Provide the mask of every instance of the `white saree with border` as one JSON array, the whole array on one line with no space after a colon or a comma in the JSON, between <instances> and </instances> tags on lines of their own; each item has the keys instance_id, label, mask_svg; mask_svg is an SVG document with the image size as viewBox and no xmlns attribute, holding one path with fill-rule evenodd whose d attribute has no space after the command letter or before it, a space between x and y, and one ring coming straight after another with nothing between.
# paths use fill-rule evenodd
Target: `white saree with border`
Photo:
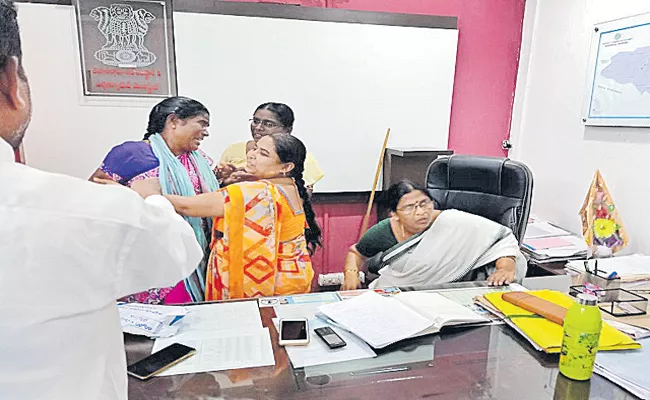
<instances>
[{"instance_id":1,"label":"white saree with border","mask_svg":"<svg viewBox=\"0 0 650 400\"><path fill-rule=\"evenodd\" d=\"M491 220L472 214L452 209L441 212L432 225L423 235L419 243L395 258L379 271L379 278L369 284L371 288L402 286L422 287L451 282L470 280L484 280L495 270L494 262L503 257L514 257L516 265L515 281L521 281L525 276L527 268L527 261L519 249L519 244L510 229Z\"/></svg>"}]
</instances>

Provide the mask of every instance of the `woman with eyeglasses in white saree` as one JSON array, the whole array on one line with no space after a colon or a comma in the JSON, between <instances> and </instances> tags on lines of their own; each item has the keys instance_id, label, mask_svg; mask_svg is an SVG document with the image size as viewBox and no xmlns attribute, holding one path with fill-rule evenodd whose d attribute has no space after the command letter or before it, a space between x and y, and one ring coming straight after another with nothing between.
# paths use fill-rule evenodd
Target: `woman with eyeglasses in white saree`
<instances>
[{"instance_id":1,"label":"woman with eyeglasses in white saree","mask_svg":"<svg viewBox=\"0 0 650 400\"><path fill-rule=\"evenodd\" d=\"M359 286L359 268L365 264L370 272L380 274L370 285L371 288L402 286L423 287L444 283L463 281L486 280L492 285L501 285L520 280L525 276L527 264L516 239L509 228L482 217L457 210L435 210L432 197L425 189L409 181L403 180L391 186L385 194L386 203L391 212L391 217L380 222L369 230L347 253L342 290L353 290Z\"/></svg>"}]
</instances>

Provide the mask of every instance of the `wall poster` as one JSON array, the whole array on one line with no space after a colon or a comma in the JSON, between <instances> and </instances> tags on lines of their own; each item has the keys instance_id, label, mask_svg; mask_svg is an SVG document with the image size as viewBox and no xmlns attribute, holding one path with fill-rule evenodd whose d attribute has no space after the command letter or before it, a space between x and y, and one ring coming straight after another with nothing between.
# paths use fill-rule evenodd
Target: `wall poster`
<instances>
[{"instance_id":1,"label":"wall poster","mask_svg":"<svg viewBox=\"0 0 650 400\"><path fill-rule=\"evenodd\" d=\"M172 26L172 13L171 0L75 0L80 46L84 94L88 96L147 97L167 97L176 95L177 91Z\"/></svg>"}]
</instances>

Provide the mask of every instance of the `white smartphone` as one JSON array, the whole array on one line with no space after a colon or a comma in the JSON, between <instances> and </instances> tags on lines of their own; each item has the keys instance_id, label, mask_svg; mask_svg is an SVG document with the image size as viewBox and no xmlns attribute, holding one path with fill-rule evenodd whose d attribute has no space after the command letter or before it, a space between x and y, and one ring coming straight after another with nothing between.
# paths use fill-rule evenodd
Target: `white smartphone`
<instances>
[{"instance_id":1,"label":"white smartphone","mask_svg":"<svg viewBox=\"0 0 650 400\"><path fill-rule=\"evenodd\" d=\"M279 342L280 346L304 346L310 343L308 320L305 318L293 318L291 319L280 319L279 324L279 331L280 335Z\"/></svg>"}]
</instances>

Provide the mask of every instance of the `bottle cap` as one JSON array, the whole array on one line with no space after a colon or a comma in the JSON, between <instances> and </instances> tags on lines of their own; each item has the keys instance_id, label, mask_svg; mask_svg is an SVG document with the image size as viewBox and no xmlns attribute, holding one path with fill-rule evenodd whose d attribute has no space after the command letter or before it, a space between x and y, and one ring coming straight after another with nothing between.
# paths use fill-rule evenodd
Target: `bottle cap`
<instances>
[{"instance_id":1,"label":"bottle cap","mask_svg":"<svg viewBox=\"0 0 650 400\"><path fill-rule=\"evenodd\" d=\"M598 301L598 299L595 295L583 293L579 293L576 298L576 300L579 304L589 306L593 306L597 305Z\"/></svg>"}]
</instances>

